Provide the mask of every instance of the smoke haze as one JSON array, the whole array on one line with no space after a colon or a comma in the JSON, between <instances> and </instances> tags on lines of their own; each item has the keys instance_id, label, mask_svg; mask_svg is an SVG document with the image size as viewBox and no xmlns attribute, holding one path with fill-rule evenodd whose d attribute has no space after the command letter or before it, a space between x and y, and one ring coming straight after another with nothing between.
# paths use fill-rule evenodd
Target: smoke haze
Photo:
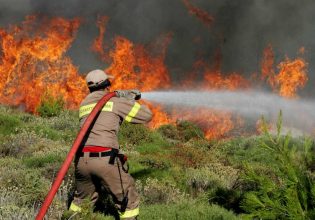
<instances>
[{"instance_id":1,"label":"smoke haze","mask_svg":"<svg viewBox=\"0 0 315 220\"><path fill-rule=\"evenodd\" d=\"M83 21L76 39L68 53L82 74L94 68L104 68L108 65L101 62L96 54L90 50L91 44L98 35L98 30L95 24L98 15L105 15L110 18L105 36L105 41L110 42L117 35L121 35L136 43L148 44L163 34L173 32L173 38L167 52L166 63L170 71L173 80L181 80L192 68L193 62L201 57L210 63L214 62L215 51L220 49L222 54L222 73L239 72L248 77L253 73L260 71L260 65L263 49L270 43L275 48L276 64L286 56L295 58L299 49L303 45L306 49L305 57L309 65L309 81L306 89L300 93L305 96L315 93L314 83L315 55L315 1L309 0L215 0L210 1L204 0L190 0L193 5L202 9L214 17L214 22L209 28L194 16L189 14L187 9L181 0L152 0L148 1L138 0L108 0L104 1L98 0L91 1L79 0L48 1L44 0L0 0L0 27L4 28L22 21L27 15L36 14L47 16L62 16L68 18L81 17Z\"/></svg>"}]
</instances>

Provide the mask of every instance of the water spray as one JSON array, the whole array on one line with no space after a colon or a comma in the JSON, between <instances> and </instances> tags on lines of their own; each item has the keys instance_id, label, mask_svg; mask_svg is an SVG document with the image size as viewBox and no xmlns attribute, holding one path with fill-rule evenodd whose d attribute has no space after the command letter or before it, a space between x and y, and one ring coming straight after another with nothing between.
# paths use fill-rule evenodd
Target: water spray
<instances>
[{"instance_id":1,"label":"water spray","mask_svg":"<svg viewBox=\"0 0 315 220\"><path fill-rule=\"evenodd\" d=\"M178 107L207 108L222 111L227 111L238 114L247 119L257 119L262 116L268 119L275 120L282 109L283 115L283 121L287 127L298 129L302 131L310 133L314 131L315 125L315 103L313 100L293 99L286 99L275 94L259 91L254 91L249 91L172 91L146 92L142 94L143 99L160 104L167 107Z\"/></svg>"}]
</instances>

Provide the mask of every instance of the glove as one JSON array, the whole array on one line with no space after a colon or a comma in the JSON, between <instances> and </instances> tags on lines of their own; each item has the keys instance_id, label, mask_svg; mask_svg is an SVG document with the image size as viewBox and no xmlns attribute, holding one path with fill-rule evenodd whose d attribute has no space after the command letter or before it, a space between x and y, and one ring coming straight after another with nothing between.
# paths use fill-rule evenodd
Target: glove
<instances>
[{"instance_id":1,"label":"glove","mask_svg":"<svg viewBox=\"0 0 315 220\"><path fill-rule=\"evenodd\" d=\"M141 92L138 90L130 90L131 94L133 95L135 100L140 100L141 98Z\"/></svg>"},{"instance_id":2,"label":"glove","mask_svg":"<svg viewBox=\"0 0 315 220\"><path fill-rule=\"evenodd\" d=\"M115 90L117 97L124 97L128 99L138 100L141 99L141 92L138 90L117 90L116 92Z\"/></svg>"}]
</instances>

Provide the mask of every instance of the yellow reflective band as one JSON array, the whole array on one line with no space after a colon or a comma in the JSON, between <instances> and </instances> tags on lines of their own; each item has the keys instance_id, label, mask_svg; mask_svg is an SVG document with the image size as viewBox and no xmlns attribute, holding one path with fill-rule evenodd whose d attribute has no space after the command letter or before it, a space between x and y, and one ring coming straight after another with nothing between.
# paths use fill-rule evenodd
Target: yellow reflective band
<instances>
[{"instance_id":1,"label":"yellow reflective band","mask_svg":"<svg viewBox=\"0 0 315 220\"><path fill-rule=\"evenodd\" d=\"M113 102L107 102L105 106L103 107L102 111L112 112L113 110Z\"/></svg>"},{"instance_id":2,"label":"yellow reflective band","mask_svg":"<svg viewBox=\"0 0 315 220\"><path fill-rule=\"evenodd\" d=\"M128 210L122 213L119 212L120 219L121 218L129 218L134 217L139 215L139 208L135 208L137 209Z\"/></svg>"},{"instance_id":3,"label":"yellow reflective band","mask_svg":"<svg viewBox=\"0 0 315 220\"><path fill-rule=\"evenodd\" d=\"M79 118L81 118L91 113L93 109L96 105L96 103L92 103L94 104L84 105L86 106L81 106L79 110ZM113 104L115 103L111 102L107 102L105 106L102 109L102 111L109 112L113 111Z\"/></svg>"},{"instance_id":4,"label":"yellow reflective band","mask_svg":"<svg viewBox=\"0 0 315 220\"><path fill-rule=\"evenodd\" d=\"M81 212L81 208L80 207L76 205L72 202L69 208L69 210L73 211L74 212Z\"/></svg>"},{"instance_id":5,"label":"yellow reflective band","mask_svg":"<svg viewBox=\"0 0 315 220\"><path fill-rule=\"evenodd\" d=\"M131 122L131 120L135 117L139 110L141 106L140 104L136 102L133 107L129 113L126 117L125 119L127 122Z\"/></svg>"},{"instance_id":6,"label":"yellow reflective band","mask_svg":"<svg viewBox=\"0 0 315 220\"><path fill-rule=\"evenodd\" d=\"M86 115L90 114L93 109L96 105L96 103L92 103L94 104L84 105L86 106L81 106L79 110L79 118L81 118Z\"/></svg>"}]
</instances>

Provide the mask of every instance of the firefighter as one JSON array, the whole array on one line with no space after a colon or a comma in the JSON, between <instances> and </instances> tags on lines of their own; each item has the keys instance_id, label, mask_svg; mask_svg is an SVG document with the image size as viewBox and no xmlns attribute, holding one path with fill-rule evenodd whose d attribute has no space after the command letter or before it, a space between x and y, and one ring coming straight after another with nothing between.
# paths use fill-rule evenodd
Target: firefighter
<instances>
[{"instance_id":1,"label":"firefighter","mask_svg":"<svg viewBox=\"0 0 315 220\"><path fill-rule=\"evenodd\" d=\"M89 199L94 205L103 189L112 196L118 211L120 219L136 219L139 213L139 196L136 190L134 180L125 168L125 163L126 158L120 151L117 137L119 128L123 121L136 124L141 124L149 122L153 116L151 112L145 105L141 105L134 99L139 99L141 96L139 91L133 90L129 91L117 91L117 97L112 98L105 104L92 127L83 142L81 150L77 153L75 161L75 175L76 189L74 193L74 197L69 209L74 212L81 212L80 205L84 199ZM90 93L81 103L79 112L80 126L82 126L85 120L96 104L103 96L109 92L111 84L109 79L113 77L100 70L93 70L87 74L86 80Z\"/></svg>"}]
</instances>

